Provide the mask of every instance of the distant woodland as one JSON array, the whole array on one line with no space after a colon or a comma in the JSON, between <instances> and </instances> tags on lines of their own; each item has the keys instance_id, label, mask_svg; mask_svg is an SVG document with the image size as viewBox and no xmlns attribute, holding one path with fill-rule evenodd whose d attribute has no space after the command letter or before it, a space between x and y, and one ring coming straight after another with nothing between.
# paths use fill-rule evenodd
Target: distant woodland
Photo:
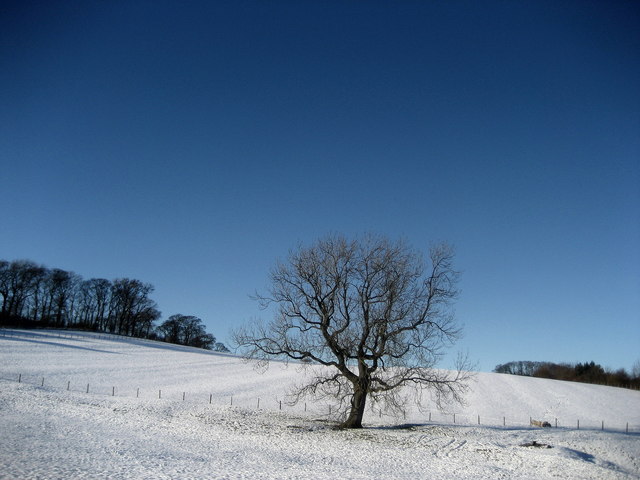
<instances>
[{"instance_id":1,"label":"distant woodland","mask_svg":"<svg viewBox=\"0 0 640 480\"><path fill-rule=\"evenodd\" d=\"M522 361L514 361L495 366L494 372L501 373L577 382L605 385L625 388L640 389L640 359L634 366L630 373L623 368L614 371L606 369L592 361L583 363L571 364L558 364L550 362Z\"/></svg>"},{"instance_id":2,"label":"distant woodland","mask_svg":"<svg viewBox=\"0 0 640 480\"><path fill-rule=\"evenodd\" d=\"M200 318L189 315L176 314L159 324L161 314L155 301L149 298L154 289L151 284L128 278L109 280L101 278L84 279L75 273L56 268L51 269L27 260L10 261L0 260L0 295L1 299L0 326L28 328L70 328L112 333L126 336L153 339L217 351L228 351L225 345L217 341L213 335L207 332Z\"/></svg>"}]
</instances>

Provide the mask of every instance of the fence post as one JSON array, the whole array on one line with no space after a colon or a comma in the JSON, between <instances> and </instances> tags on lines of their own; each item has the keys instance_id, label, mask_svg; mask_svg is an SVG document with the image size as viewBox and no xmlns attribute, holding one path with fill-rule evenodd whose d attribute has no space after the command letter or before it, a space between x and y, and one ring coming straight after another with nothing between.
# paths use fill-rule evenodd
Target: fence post
<instances>
[{"instance_id":1,"label":"fence post","mask_svg":"<svg viewBox=\"0 0 640 480\"><path fill-rule=\"evenodd\" d=\"M86 394L87 393L89 393L89 384L87 384Z\"/></svg>"},{"instance_id":2,"label":"fence post","mask_svg":"<svg viewBox=\"0 0 640 480\"><path fill-rule=\"evenodd\" d=\"M280 399L279 404L279 410L282 410L282 402Z\"/></svg>"},{"instance_id":3,"label":"fence post","mask_svg":"<svg viewBox=\"0 0 640 480\"><path fill-rule=\"evenodd\" d=\"M67 390L68 392L70 389L70 381L68 381Z\"/></svg>"},{"instance_id":4,"label":"fence post","mask_svg":"<svg viewBox=\"0 0 640 480\"><path fill-rule=\"evenodd\" d=\"M558 426L558 421L556 417L555 419L555 428L559 427Z\"/></svg>"},{"instance_id":5,"label":"fence post","mask_svg":"<svg viewBox=\"0 0 640 480\"><path fill-rule=\"evenodd\" d=\"M21 383L21 374L19 374L18 384L19 383Z\"/></svg>"},{"instance_id":6,"label":"fence post","mask_svg":"<svg viewBox=\"0 0 640 480\"><path fill-rule=\"evenodd\" d=\"M113 386L112 389L112 396L115 396L115 386Z\"/></svg>"},{"instance_id":7,"label":"fence post","mask_svg":"<svg viewBox=\"0 0 640 480\"><path fill-rule=\"evenodd\" d=\"M233 406L233 395L231 395L231 406Z\"/></svg>"},{"instance_id":8,"label":"fence post","mask_svg":"<svg viewBox=\"0 0 640 480\"><path fill-rule=\"evenodd\" d=\"M627 421L626 426L626 433L628 433L628 427L629 425Z\"/></svg>"},{"instance_id":9,"label":"fence post","mask_svg":"<svg viewBox=\"0 0 640 480\"><path fill-rule=\"evenodd\" d=\"M578 418L577 423L577 428L579 431L580 427L580 423Z\"/></svg>"},{"instance_id":10,"label":"fence post","mask_svg":"<svg viewBox=\"0 0 640 480\"><path fill-rule=\"evenodd\" d=\"M431 422L431 412L429 412L429 422Z\"/></svg>"},{"instance_id":11,"label":"fence post","mask_svg":"<svg viewBox=\"0 0 640 480\"><path fill-rule=\"evenodd\" d=\"M257 401L257 407L259 410L260 406L260 398L258 398Z\"/></svg>"},{"instance_id":12,"label":"fence post","mask_svg":"<svg viewBox=\"0 0 640 480\"><path fill-rule=\"evenodd\" d=\"M139 386L137 389L136 398L139 398Z\"/></svg>"},{"instance_id":13,"label":"fence post","mask_svg":"<svg viewBox=\"0 0 640 480\"><path fill-rule=\"evenodd\" d=\"M507 417L503 416L503 426L506 427L506 418Z\"/></svg>"},{"instance_id":14,"label":"fence post","mask_svg":"<svg viewBox=\"0 0 640 480\"><path fill-rule=\"evenodd\" d=\"M44 385L44 377L42 377L41 387L45 386Z\"/></svg>"},{"instance_id":15,"label":"fence post","mask_svg":"<svg viewBox=\"0 0 640 480\"><path fill-rule=\"evenodd\" d=\"M161 390L159 390L159 399L161 399Z\"/></svg>"},{"instance_id":16,"label":"fence post","mask_svg":"<svg viewBox=\"0 0 640 480\"><path fill-rule=\"evenodd\" d=\"M480 425L480 417L478 414L478 425Z\"/></svg>"},{"instance_id":17,"label":"fence post","mask_svg":"<svg viewBox=\"0 0 640 480\"><path fill-rule=\"evenodd\" d=\"M212 402L212 394L210 394L209 404L213 403Z\"/></svg>"},{"instance_id":18,"label":"fence post","mask_svg":"<svg viewBox=\"0 0 640 480\"><path fill-rule=\"evenodd\" d=\"M185 401L185 398L186 392L183 392L183 401Z\"/></svg>"},{"instance_id":19,"label":"fence post","mask_svg":"<svg viewBox=\"0 0 640 480\"><path fill-rule=\"evenodd\" d=\"M602 426L601 430L604 430L604 421L602 421Z\"/></svg>"},{"instance_id":20,"label":"fence post","mask_svg":"<svg viewBox=\"0 0 640 480\"><path fill-rule=\"evenodd\" d=\"M456 415L454 412L453 417L453 421L455 425L456 422Z\"/></svg>"}]
</instances>

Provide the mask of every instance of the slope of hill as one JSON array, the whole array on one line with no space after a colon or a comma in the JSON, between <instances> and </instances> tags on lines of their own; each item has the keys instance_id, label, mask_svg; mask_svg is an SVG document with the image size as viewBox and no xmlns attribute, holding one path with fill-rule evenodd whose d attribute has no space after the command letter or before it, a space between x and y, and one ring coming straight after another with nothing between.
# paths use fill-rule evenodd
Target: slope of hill
<instances>
[{"instance_id":1,"label":"slope of hill","mask_svg":"<svg viewBox=\"0 0 640 480\"><path fill-rule=\"evenodd\" d=\"M640 392L599 386L479 372L472 384L465 407L451 405L440 412L427 402L422 410L412 409L404 419L369 414L363 431L335 431L328 427L330 404L307 401L291 408L285 403L287 388L306 375L299 366L274 363L262 374L235 356L148 341L78 332L0 330L0 478L445 478L640 478ZM536 429L529 427L529 417L559 425L558 429ZM534 441L554 448L525 447Z\"/></svg>"}]
</instances>

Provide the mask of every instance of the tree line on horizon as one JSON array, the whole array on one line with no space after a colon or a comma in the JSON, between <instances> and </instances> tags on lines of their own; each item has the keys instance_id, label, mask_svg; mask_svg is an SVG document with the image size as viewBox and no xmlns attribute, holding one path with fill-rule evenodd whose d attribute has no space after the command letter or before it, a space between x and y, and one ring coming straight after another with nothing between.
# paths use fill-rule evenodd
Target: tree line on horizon
<instances>
[{"instance_id":1,"label":"tree line on horizon","mask_svg":"<svg viewBox=\"0 0 640 480\"><path fill-rule=\"evenodd\" d=\"M0 295L2 299L0 314L0 325L27 328L72 328L103 332L133 337L158 340L217 351L228 351L227 347L206 330L200 318L189 315L175 314L156 327L161 317L157 304L150 296L154 289L152 285L136 279L122 278L111 280L100 278L84 279L78 274L57 268L48 268L28 260L7 261L0 259Z\"/></svg>"},{"instance_id":2,"label":"tree line on horizon","mask_svg":"<svg viewBox=\"0 0 640 480\"><path fill-rule=\"evenodd\" d=\"M631 372L623 368L614 371L603 367L593 361L589 362L572 364L566 363L557 364L552 362L536 361L514 361L497 365L493 371L499 373L569 381L635 389L640 389L640 360L635 363Z\"/></svg>"}]
</instances>

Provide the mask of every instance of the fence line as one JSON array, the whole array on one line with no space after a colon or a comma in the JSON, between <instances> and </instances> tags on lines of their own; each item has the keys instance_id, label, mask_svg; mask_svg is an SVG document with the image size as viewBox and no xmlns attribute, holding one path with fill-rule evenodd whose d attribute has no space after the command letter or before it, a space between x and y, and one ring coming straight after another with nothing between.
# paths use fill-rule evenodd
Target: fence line
<instances>
[{"instance_id":1,"label":"fence line","mask_svg":"<svg viewBox=\"0 0 640 480\"><path fill-rule=\"evenodd\" d=\"M510 420L505 416L498 417L456 412L448 413L428 411L424 413L426 419L428 414L428 424L451 424L463 426L479 425L481 426L511 428L539 428L543 421L534 421L533 417L528 416L528 424L524 415L521 420L515 419ZM640 425L629 425L629 422L618 422L617 425L624 425L624 427L614 428L603 420L594 425L582 423L577 419L570 423L559 422L558 418L554 418L553 426L550 421L546 426L567 429L581 429L631 433L640 432ZM126 394L127 390L121 390L115 386L108 387L101 386L90 389L90 383L86 384L86 389L72 388L73 383L69 380L66 385L66 390L81 393L115 397L117 391L120 398L134 398ZM11 378L0 377L1 380L27 384L42 388L63 390L65 388L46 383L44 376L31 375L31 378L20 373ZM206 394L189 394L191 404L212 404L214 399L218 400L224 398L223 402L216 401L216 405L225 405L234 406L234 398L233 394L222 396L209 393L207 402ZM326 405L321 411L308 409L307 403L304 401L304 413L329 416L333 413L331 405ZM259 410L265 409L265 401L261 402L260 397L255 397L252 404L250 398L244 402L246 408L253 405ZM157 397L150 393L146 398L154 398L167 401L180 401L179 397L173 398L168 398L166 392L163 398L161 389L157 389ZM277 397L274 402L266 409L276 411L283 411L283 401ZM141 398L141 391L138 386L135 391L135 398ZM185 402L187 398L187 391L182 391L181 401ZM302 406L298 406L294 413L301 413ZM382 411L378 416L382 419ZM151 392L150 388L146 391Z\"/></svg>"}]
</instances>

